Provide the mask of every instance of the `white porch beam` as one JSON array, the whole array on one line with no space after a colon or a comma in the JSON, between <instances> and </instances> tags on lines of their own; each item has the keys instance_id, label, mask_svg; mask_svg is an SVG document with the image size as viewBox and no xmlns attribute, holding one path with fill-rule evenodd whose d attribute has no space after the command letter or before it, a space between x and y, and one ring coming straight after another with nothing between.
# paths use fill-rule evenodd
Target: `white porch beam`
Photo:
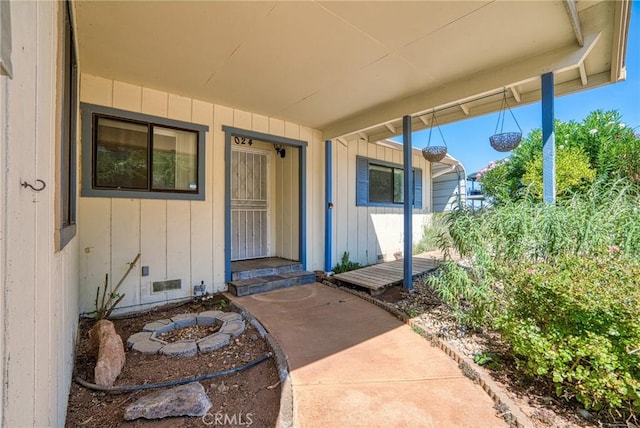
<instances>
[{"instance_id":1,"label":"white porch beam","mask_svg":"<svg viewBox=\"0 0 640 428\"><path fill-rule=\"evenodd\" d=\"M478 74L473 78L465 77L451 83L417 93L401 100L394 100L369 109L361 113L333 123L323 129L325 138L331 138L367 129L379 124L400 120L403 115L408 113L413 114L429 110L436 106L441 106L459 102L463 100L494 92L499 88L510 85L517 85L535 78L550 71L559 72L577 68L599 41L601 36L601 31L585 35L585 45L579 49L573 45L560 48L550 53L528 58L520 62L511 64L507 66L502 65ZM429 105L425 105L425 100L429 100ZM395 131L391 134L397 135Z\"/></svg>"},{"instance_id":2,"label":"white porch beam","mask_svg":"<svg viewBox=\"0 0 640 428\"><path fill-rule=\"evenodd\" d=\"M556 96L569 94L584 90L585 86L584 87L578 75L575 78L561 83L556 84L555 89ZM497 112L500 108L500 101L476 105L471 113L471 117L476 117L486 114ZM588 87L593 88L605 85L610 82L610 69L601 73L589 75ZM438 121L441 126L445 124L463 120L466 118L461 110L446 110L450 113L439 116ZM381 126L369 129L370 141L382 140L396 136L388 131L385 127ZM521 100L520 105L525 105L533 103L540 102L540 87L531 91L525 92L520 92ZM419 120L417 115L413 125L413 132L430 127L428 125L423 125L423 121ZM538 75L537 80L541 79Z\"/></svg>"},{"instance_id":3,"label":"white porch beam","mask_svg":"<svg viewBox=\"0 0 640 428\"><path fill-rule=\"evenodd\" d=\"M396 128L392 125L389 123L385 123L386 128L393 134L397 133L396 132Z\"/></svg>"},{"instance_id":4,"label":"white porch beam","mask_svg":"<svg viewBox=\"0 0 640 428\"><path fill-rule=\"evenodd\" d=\"M430 124L425 115L424 115L417 116L423 124L427 127L431 126L430 125Z\"/></svg>"},{"instance_id":5,"label":"white porch beam","mask_svg":"<svg viewBox=\"0 0 640 428\"><path fill-rule=\"evenodd\" d=\"M363 132L358 132L357 134L359 138L363 140L368 141L368 136Z\"/></svg>"},{"instance_id":6,"label":"white porch beam","mask_svg":"<svg viewBox=\"0 0 640 428\"><path fill-rule=\"evenodd\" d=\"M613 2L614 14L613 45L611 51L611 62L610 81L615 82L626 79L626 68L624 65L624 59L626 55L626 44L621 40L627 40L628 36L631 10L631 1L618 1Z\"/></svg>"},{"instance_id":7,"label":"white porch beam","mask_svg":"<svg viewBox=\"0 0 640 428\"><path fill-rule=\"evenodd\" d=\"M516 86L512 86L509 88L513 96L517 103L521 103L521 96L519 91Z\"/></svg>"},{"instance_id":8,"label":"white porch beam","mask_svg":"<svg viewBox=\"0 0 640 428\"><path fill-rule=\"evenodd\" d=\"M587 86L588 82L588 79L584 62L581 62L579 65L579 69L581 81L583 86Z\"/></svg>"},{"instance_id":9,"label":"white porch beam","mask_svg":"<svg viewBox=\"0 0 640 428\"><path fill-rule=\"evenodd\" d=\"M451 165L450 167L433 174L432 174L431 178L434 179L446 174L450 173L450 172L454 171L457 165Z\"/></svg>"},{"instance_id":10,"label":"white porch beam","mask_svg":"<svg viewBox=\"0 0 640 428\"><path fill-rule=\"evenodd\" d=\"M345 147L349 146L348 145L347 142L344 138L340 137L337 137L336 140L338 142L344 146Z\"/></svg>"},{"instance_id":11,"label":"white porch beam","mask_svg":"<svg viewBox=\"0 0 640 428\"><path fill-rule=\"evenodd\" d=\"M575 0L565 0L564 3L568 16L577 41L580 47L584 46L584 39L582 31L581 25L576 6Z\"/></svg>"},{"instance_id":12,"label":"white porch beam","mask_svg":"<svg viewBox=\"0 0 640 428\"><path fill-rule=\"evenodd\" d=\"M465 104L461 104L459 105L461 109L465 115L465 116L469 116L470 112L469 107Z\"/></svg>"}]
</instances>

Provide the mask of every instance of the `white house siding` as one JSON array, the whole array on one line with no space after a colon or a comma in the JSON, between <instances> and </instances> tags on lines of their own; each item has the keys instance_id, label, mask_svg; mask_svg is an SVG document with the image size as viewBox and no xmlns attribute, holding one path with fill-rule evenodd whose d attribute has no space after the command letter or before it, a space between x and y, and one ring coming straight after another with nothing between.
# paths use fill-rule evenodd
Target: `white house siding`
<instances>
[{"instance_id":1,"label":"white house siding","mask_svg":"<svg viewBox=\"0 0 640 428\"><path fill-rule=\"evenodd\" d=\"M395 259L395 254L403 252L404 223L403 208L356 206L356 155L403 165L403 151L365 141L359 138L352 138L345 142L333 141L333 168L334 174L333 185L334 207L333 249L332 260L334 266L339 262L344 252L348 252L351 260L366 265ZM431 175L430 164L415 150L412 160L414 168L422 168L422 180L423 204L422 209L413 209L413 240L415 244L421 237L424 225L430 221L430 212Z\"/></svg>"},{"instance_id":2,"label":"white house siding","mask_svg":"<svg viewBox=\"0 0 640 428\"><path fill-rule=\"evenodd\" d=\"M137 309L139 305L192 295L193 286L204 280L208 292L225 291L224 240L225 142L224 125L307 141L307 260L309 269L321 269L323 261L323 192L319 175L324 167L324 147L320 132L285 121L123 82L82 73L80 96L83 102L202 124L210 126L206 141L206 193L204 201L189 201L86 197L79 198L80 276L82 282L81 311L92 310L96 287L102 284L108 272L112 286L121 278L136 254L141 253L140 265L131 272L119 290L126 295L120 305L123 309ZM298 220L295 214L298 204L298 183L293 177L298 167L294 149L287 147L287 157L283 159L274 156L275 171L277 184L273 201L276 205L274 212L275 242L277 255L295 259L298 253ZM178 292L151 293L151 282L181 278L183 288ZM139 266L149 266L149 276L142 277Z\"/></svg>"},{"instance_id":3,"label":"white house siding","mask_svg":"<svg viewBox=\"0 0 640 428\"><path fill-rule=\"evenodd\" d=\"M450 171L433 178L433 184L432 203L434 212L446 212L456 208L460 202L464 207L466 199L466 175L464 169L460 166L453 170L451 170L451 165L439 163L435 163L432 170L432 174L436 175L446 170Z\"/></svg>"},{"instance_id":4,"label":"white house siding","mask_svg":"<svg viewBox=\"0 0 640 428\"><path fill-rule=\"evenodd\" d=\"M276 229L277 236L276 241L276 256L288 259L298 259L299 249L299 179L299 149L292 147L287 147L285 158L279 156L275 156L276 183L277 189L274 200L276 206L275 215L277 224ZM291 138L298 139L300 138L295 126L290 126L291 129L285 132L285 136Z\"/></svg>"},{"instance_id":5,"label":"white house siding","mask_svg":"<svg viewBox=\"0 0 640 428\"><path fill-rule=\"evenodd\" d=\"M0 411L2 426L63 426L71 378L78 310L78 238L73 239L62 251L56 251L55 235L56 229L57 155L60 131L57 109L61 102L57 92L59 39L62 30L60 2L17 2L11 3L13 78L0 77L0 171L0 275L1 279L0 310L3 325L0 337L0 349L3 365L0 377L2 387ZM47 183L47 188L38 193L20 186L21 181L34 183L37 178Z\"/></svg>"}]
</instances>

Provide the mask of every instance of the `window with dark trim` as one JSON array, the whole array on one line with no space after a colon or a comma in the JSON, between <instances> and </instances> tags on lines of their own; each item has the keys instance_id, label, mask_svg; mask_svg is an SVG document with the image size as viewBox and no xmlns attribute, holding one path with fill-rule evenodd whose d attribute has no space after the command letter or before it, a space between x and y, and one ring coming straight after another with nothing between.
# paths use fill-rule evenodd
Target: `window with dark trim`
<instances>
[{"instance_id":1,"label":"window with dark trim","mask_svg":"<svg viewBox=\"0 0 640 428\"><path fill-rule=\"evenodd\" d=\"M403 166L383 161L357 156L356 161L356 206L379 206L396 207L401 206L404 202L404 171ZM422 170L416 167L413 171L413 202L414 208L422 208Z\"/></svg>"},{"instance_id":2,"label":"window with dark trim","mask_svg":"<svg viewBox=\"0 0 640 428\"><path fill-rule=\"evenodd\" d=\"M189 123L82 103L83 135L83 159L91 160L83 163L83 196L183 199L204 200L204 144L207 127Z\"/></svg>"},{"instance_id":3,"label":"window with dark trim","mask_svg":"<svg viewBox=\"0 0 640 428\"><path fill-rule=\"evenodd\" d=\"M67 0L64 4L64 23L62 51L62 68L61 72L62 80L61 142L60 147L60 186L59 209L59 249L63 249L76 233L76 182L77 178L76 165L76 131L78 106L77 83L77 65L70 4Z\"/></svg>"}]
</instances>

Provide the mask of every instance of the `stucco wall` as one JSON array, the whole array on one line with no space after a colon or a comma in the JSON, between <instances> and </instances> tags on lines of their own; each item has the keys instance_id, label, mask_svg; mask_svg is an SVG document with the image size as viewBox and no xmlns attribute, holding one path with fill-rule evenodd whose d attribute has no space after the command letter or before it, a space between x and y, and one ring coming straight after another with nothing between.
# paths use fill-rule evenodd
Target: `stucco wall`
<instances>
[{"instance_id":1,"label":"stucco wall","mask_svg":"<svg viewBox=\"0 0 640 428\"><path fill-rule=\"evenodd\" d=\"M0 77L0 120L2 127L0 134L0 195L0 274L1 280L0 309L3 325L0 338L3 366L0 376L2 395L0 408L3 426L63 426L71 378L78 312L78 239L74 239L61 251L57 251L55 242L58 178L57 156L60 132L56 108L61 104L58 92L58 43L62 32L60 2L11 2L13 78ZM36 179L42 180L48 185L42 192L35 192L19 185L23 180L34 184Z\"/></svg>"},{"instance_id":2,"label":"stucco wall","mask_svg":"<svg viewBox=\"0 0 640 428\"><path fill-rule=\"evenodd\" d=\"M109 273L111 284L115 285L137 253L141 253L141 266L149 266L149 276L142 277L139 269L134 269L120 288L126 295L120 306L132 310L138 305L192 295L193 286L204 280L208 292L226 290L224 266L224 206L225 174L223 125L307 141L307 214L308 269L321 269L323 261L323 189L321 177L324 166L324 145L319 131L280 120L145 87L82 73L80 101L168 118L208 125L206 156L206 195L204 201L189 201L85 197L79 198L80 272L82 283L81 310L92 310L96 287L103 283L105 274ZM292 179L297 163L291 149L285 159L274 159L274 163L281 163L274 173L284 178L276 177L275 244L278 255L286 257L297 253L297 220L288 214L297 207L297 182ZM151 282L168 279L181 279L183 287L178 291L163 293L151 293Z\"/></svg>"},{"instance_id":3,"label":"stucco wall","mask_svg":"<svg viewBox=\"0 0 640 428\"><path fill-rule=\"evenodd\" d=\"M334 203L334 226L333 235L334 249L332 257L332 267L337 264L345 251L349 252L350 259L366 265L395 259L394 254L403 251L404 219L402 206L397 207L378 207L356 206L356 156L362 156L402 165L403 161L403 154L401 150L396 150L385 146L367 142L363 139L354 138L344 142L333 141L334 175L333 187ZM412 160L414 168L422 168L422 193L423 207L413 211L413 238L414 244L421 238L424 226L430 219L431 208L430 203L431 197L430 164L420 155L414 153Z\"/></svg>"}]
</instances>

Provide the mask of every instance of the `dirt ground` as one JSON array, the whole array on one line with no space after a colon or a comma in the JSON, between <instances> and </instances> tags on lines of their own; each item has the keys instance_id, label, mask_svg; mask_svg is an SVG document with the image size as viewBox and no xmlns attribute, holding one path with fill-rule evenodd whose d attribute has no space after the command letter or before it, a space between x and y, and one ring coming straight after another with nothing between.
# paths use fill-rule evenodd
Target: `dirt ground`
<instances>
[{"instance_id":1,"label":"dirt ground","mask_svg":"<svg viewBox=\"0 0 640 428\"><path fill-rule=\"evenodd\" d=\"M270 352L270 348L247 321L245 333L231 340L230 344L218 350L208 353L198 353L195 357L184 358L155 355L145 355L126 349L126 365L114 385L135 385L160 382L202 375L230 369L255 360ZM270 427L274 426L278 415L280 398L280 386L275 361L271 358L265 362L242 372L199 382L204 386L213 405L209 412L212 416L219 412L227 417L226 422L237 421L237 426ZM124 408L139 398L158 389L127 393L108 393L87 389L74 382L69 395L66 427L140 427L144 426L165 427L199 427L212 426L213 419L205 421L197 417L170 418L163 420L139 420L128 422L123 420ZM132 334L140 332L146 323L184 313L202 312L209 309L198 303L193 302L182 306L160 308L129 318L112 320L126 347L127 338ZM94 322L82 319L79 326L74 375L92 383L95 357L89 353L88 332ZM227 305L217 303L216 309L227 310ZM205 332L191 332L199 335ZM224 426L235 426L228 423Z\"/></svg>"},{"instance_id":2,"label":"dirt ground","mask_svg":"<svg viewBox=\"0 0 640 428\"><path fill-rule=\"evenodd\" d=\"M399 286L391 287L375 298L391 304L411 317L420 325L455 347L461 352L473 360L474 356L483 352L493 360L483 366L510 397L531 420L536 428L557 427L637 427L637 420L626 421L618 415L613 415L606 412L595 413L588 412L575 400L567 400L556 396L553 386L549 383L528 378L518 372L515 362L506 345L501 341L498 333L490 331L474 331L458 324L449 308L442 302L429 286L424 284L424 277L414 280L414 293L410 294L406 292Z\"/></svg>"}]
</instances>

